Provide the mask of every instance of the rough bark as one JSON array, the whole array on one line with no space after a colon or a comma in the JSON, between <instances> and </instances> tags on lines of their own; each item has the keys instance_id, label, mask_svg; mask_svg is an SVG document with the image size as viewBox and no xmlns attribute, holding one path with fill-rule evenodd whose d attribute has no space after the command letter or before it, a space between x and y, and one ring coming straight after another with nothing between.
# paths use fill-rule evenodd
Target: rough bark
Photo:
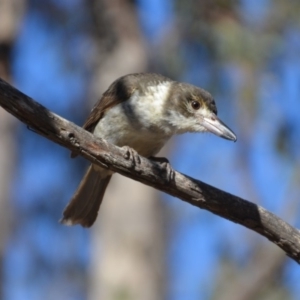
<instances>
[{"instance_id":1,"label":"rough bark","mask_svg":"<svg viewBox=\"0 0 300 300\"><path fill-rule=\"evenodd\" d=\"M134 163L130 156L128 150L120 148L94 136L80 127L57 115L0 79L0 105L39 134L67 148L71 151L76 152L93 163L160 190L202 209L205 209L215 214L246 227L264 236L283 250L298 263L300 262L300 231L275 215L260 206L216 188L205 183L173 170L171 177L165 166L140 156L140 163Z\"/></svg>"}]
</instances>

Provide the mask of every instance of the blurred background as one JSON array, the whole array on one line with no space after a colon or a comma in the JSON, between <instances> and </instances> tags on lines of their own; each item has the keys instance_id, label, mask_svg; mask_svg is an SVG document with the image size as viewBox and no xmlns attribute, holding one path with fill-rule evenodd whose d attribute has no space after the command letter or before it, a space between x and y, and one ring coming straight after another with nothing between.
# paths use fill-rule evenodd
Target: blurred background
<instances>
[{"instance_id":1,"label":"blurred background","mask_svg":"<svg viewBox=\"0 0 300 300\"><path fill-rule=\"evenodd\" d=\"M51 110L80 125L84 122L92 106L112 81L122 75L134 72L156 72L180 81L188 82L202 87L211 92L216 100L220 117L238 135L238 143L232 143L212 135L187 134L174 138L160 154L169 158L174 169L263 206L296 227L300 225L300 2L275 0L76 0L0 0L0 76ZM83 158L71 159L67 150L39 136L0 108L0 299L11 300L35 299L150 300L162 299L179 300L213 299L238 300L263 299L277 300L300 299L300 267L278 248L259 235L219 217L115 174L109 187L96 224L89 230L78 227L65 227L58 223L64 208L78 184L88 164Z\"/></svg>"}]
</instances>

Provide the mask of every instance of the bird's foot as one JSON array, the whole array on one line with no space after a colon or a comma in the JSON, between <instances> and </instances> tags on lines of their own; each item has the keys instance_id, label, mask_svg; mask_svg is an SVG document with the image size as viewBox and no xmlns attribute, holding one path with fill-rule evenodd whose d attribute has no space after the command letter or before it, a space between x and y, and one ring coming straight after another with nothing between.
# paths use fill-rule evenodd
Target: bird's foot
<instances>
[{"instance_id":1,"label":"bird's foot","mask_svg":"<svg viewBox=\"0 0 300 300\"><path fill-rule=\"evenodd\" d=\"M175 175L175 173L173 169L170 164L168 159L164 157L154 157L150 156L149 159L157 163L162 167L166 174L167 180L168 183L174 181Z\"/></svg>"},{"instance_id":2,"label":"bird's foot","mask_svg":"<svg viewBox=\"0 0 300 300\"><path fill-rule=\"evenodd\" d=\"M125 154L125 159L127 160L131 160L132 166L133 167L137 166L136 165L141 163L141 159L139 154L132 148L128 146L123 146L122 148L126 151Z\"/></svg>"}]
</instances>

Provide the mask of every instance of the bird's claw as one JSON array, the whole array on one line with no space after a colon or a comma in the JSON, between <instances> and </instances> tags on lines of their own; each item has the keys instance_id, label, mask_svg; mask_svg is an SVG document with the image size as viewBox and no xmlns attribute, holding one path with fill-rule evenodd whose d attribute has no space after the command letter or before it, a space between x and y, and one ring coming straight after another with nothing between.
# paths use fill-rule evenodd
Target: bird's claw
<instances>
[{"instance_id":1,"label":"bird's claw","mask_svg":"<svg viewBox=\"0 0 300 300\"><path fill-rule=\"evenodd\" d=\"M125 155L125 159L127 160L131 160L132 164L132 167L136 166L136 165L141 163L141 159L139 154L132 148L128 146L123 146L122 148L126 151Z\"/></svg>"},{"instance_id":2,"label":"bird's claw","mask_svg":"<svg viewBox=\"0 0 300 300\"><path fill-rule=\"evenodd\" d=\"M157 163L162 167L166 174L168 184L169 183L173 181L174 181L175 177L175 173L173 169L170 164L168 159L164 157L150 157L148 158Z\"/></svg>"}]
</instances>

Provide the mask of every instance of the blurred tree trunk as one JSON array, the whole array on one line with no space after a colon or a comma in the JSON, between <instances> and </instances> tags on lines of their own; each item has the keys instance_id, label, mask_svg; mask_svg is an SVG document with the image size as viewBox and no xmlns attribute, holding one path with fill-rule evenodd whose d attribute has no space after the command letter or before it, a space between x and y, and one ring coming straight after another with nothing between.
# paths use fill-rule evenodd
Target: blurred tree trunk
<instances>
[{"instance_id":1,"label":"blurred tree trunk","mask_svg":"<svg viewBox=\"0 0 300 300\"><path fill-rule=\"evenodd\" d=\"M163 299L165 286L164 237L163 210L161 202L158 198L158 194L155 190L118 175L114 175L107 191L96 223L93 228L90 299ZM90 9L94 19L93 37L96 47L95 56L92 60L93 64L94 80L91 87L91 100L93 104L113 81L120 76L128 73L145 71L147 65L146 48L142 41L138 26L137 17L131 1L106 0L90 1Z\"/></svg>"},{"instance_id":2,"label":"blurred tree trunk","mask_svg":"<svg viewBox=\"0 0 300 300\"><path fill-rule=\"evenodd\" d=\"M9 196L16 158L15 153L15 139L14 132L16 121L16 119L2 109L0 109L0 192L0 268L2 272L3 259L7 237L10 229L11 219ZM0 77L7 81L11 81L11 57L13 45L24 10L25 6L25 1L21 0L0 0ZM3 295L3 274L1 271L0 276L0 295Z\"/></svg>"}]
</instances>

